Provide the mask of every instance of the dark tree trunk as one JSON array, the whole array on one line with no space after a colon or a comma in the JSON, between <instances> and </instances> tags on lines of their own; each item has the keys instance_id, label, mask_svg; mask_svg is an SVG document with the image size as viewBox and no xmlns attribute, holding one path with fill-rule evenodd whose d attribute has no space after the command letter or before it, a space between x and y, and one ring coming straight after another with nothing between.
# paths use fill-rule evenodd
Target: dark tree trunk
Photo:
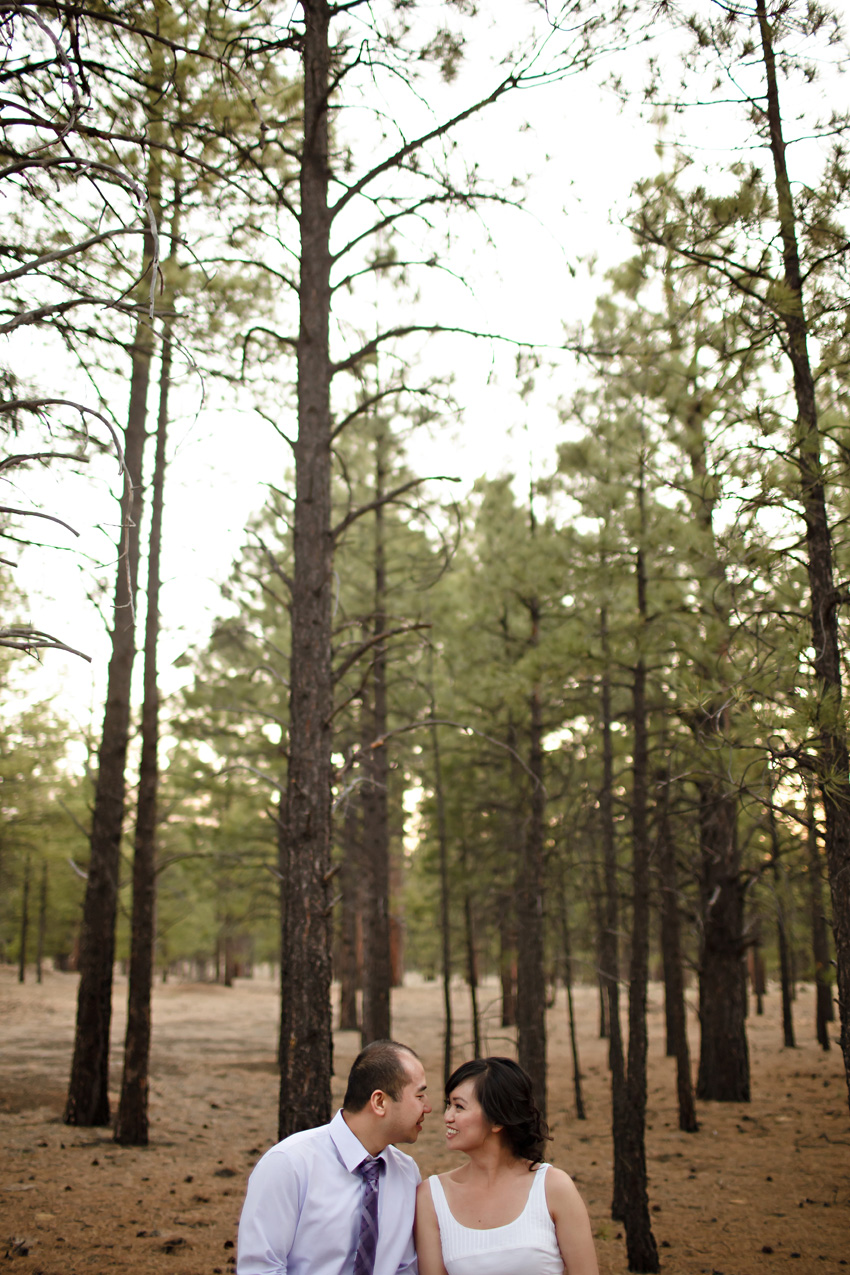
<instances>
[{"instance_id":1,"label":"dark tree trunk","mask_svg":"<svg viewBox=\"0 0 850 1275\"><path fill-rule=\"evenodd\" d=\"M373 749L370 744L385 731L385 718L381 726L382 705L377 685L372 687L375 695L372 712L367 714L370 724L365 767L368 777L362 790L363 857L364 863L362 921L363 940L361 1042L364 1046L371 1041L390 1038L390 991L392 980L391 944L390 935L387 788L388 771L385 745Z\"/></svg>"},{"instance_id":2,"label":"dark tree trunk","mask_svg":"<svg viewBox=\"0 0 850 1275\"><path fill-rule=\"evenodd\" d=\"M546 1051L543 894L545 793L543 782L542 713L539 695L535 689L530 699L530 730L529 769L532 781L530 814L525 835L522 840L522 857L517 892L518 948L517 977L517 1034L518 1060L531 1077L536 1103L546 1118ZM532 640L536 644L540 609L535 601L531 610Z\"/></svg>"},{"instance_id":3,"label":"dark tree trunk","mask_svg":"<svg viewBox=\"0 0 850 1275\"><path fill-rule=\"evenodd\" d=\"M363 834L366 894L363 914L364 924L363 996L361 1035L363 1044L391 1037L391 1000L392 972L389 907L390 880L388 802L389 765L386 745L383 741L387 730L387 655L385 642L377 641L374 646L371 678L372 708L370 725L371 735L366 742L365 766L366 778L363 788ZM386 579L383 510L384 484L383 435L379 432L375 442L375 502L373 638L377 639L386 629Z\"/></svg>"},{"instance_id":4,"label":"dark tree trunk","mask_svg":"<svg viewBox=\"0 0 850 1275\"><path fill-rule=\"evenodd\" d=\"M38 931L36 967L37 982L42 984L43 972L43 964L46 930L48 895L48 866L46 860L42 862L42 869L39 898Z\"/></svg>"},{"instance_id":5,"label":"dark tree trunk","mask_svg":"<svg viewBox=\"0 0 850 1275\"><path fill-rule=\"evenodd\" d=\"M558 905L561 933L564 968L564 982L566 994L569 1032L573 1070L573 1079L576 1114L577 1119L582 1120L586 1119L582 1090L582 1081L574 1011L572 949L568 910L563 875L558 876Z\"/></svg>"},{"instance_id":6,"label":"dark tree trunk","mask_svg":"<svg viewBox=\"0 0 850 1275\"><path fill-rule=\"evenodd\" d=\"M694 661L705 684L716 688L712 699L688 721L701 752L695 782L699 798L700 892L700 1006L701 1040L696 1097L733 1101L749 1101L749 1067L745 1027L747 1002L742 987L744 945L743 928L743 893L737 835L738 796L717 761L720 742L732 735L733 724L727 651L731 643L729 583L712 521L718 500L716 481L708 463L704 425L706 400L694 377L691 401L683 422L683 439L692 471L691 507L694 521L701 534L702 605L709 622L709 645Z\"/></svg>"},{"instance_id":7,"label":"dark tree trunk","mask_svg":"<svg viewBox=\"0 0 850 1275\"><path fill-rule=\"evenodd\" d=\"M233 947L232 920L229 911L225 913L223 946L224 952L224 972L223 985L227 988L232 988L235 976L235 964Z\"/></svg>"},{"instance_id":8,"label":"dark tree trunk","mask_svg":"<svg viewBox=\"0 0 850 1275\"><path fill-rule=\"evenodd\" d=\"M281 1091L283 1087L284 1062L288 1057L289 1040L284 1041L284 1032L288 1030L289 1022L285 1009L288 999L286 984L288 978L290 849L287 827L287 792L285 788L280 792L277 828L278 832L278 868L281 941L280 975L281 991L281 1013L278 1025L277 1063L281 1078ZM217 945L215 956L216 965L215 978L218 983L218 970L219 954ZM279 1109L278 1131L280 1135L281 1114Z\"/></svg>"},{"instance_id":9,"label":"dark tree trunk","mask_svg":"<svg viewBox=\"0 0 850 1275\"><path fill-rule=\"evenodd\" d=\"M601 715L603 779L599 802L600 807L605 888L605 912L600 955L600 972L606 993L609 1048L608 1054L612 1091L613 1179L612 1217L621 1221L625 1218L627 1177L624 1159L626 1153L623 1144L624 1110L626 1099L625 1068L619 1008L619 902L613 806L613 749L607 613L603 607L600 616L600 631L604 665L601 681Z\"/></svg>"},{"instance_id":10,"label":"dark tree trunk","mask_svg":"<svg viewBox=\"0 0 850 1275\"><path fill-rule=\"evenodd\" d=\"M816 1039L825 1051L830 1049L830 1039L827 1024L833 1020L832 994L828 975L830 954L827 923L824 910L820 854L814 802L810 793L807 797L808 830L807 834L813 957L815 970L816 1004Z\"/></svg>"},{"instance_id":11,"label":"dark tree trunk","mask_svg":"<svg viewBox=\"0 0 850 1275\"><path fill-rule=\"evenodd\" d=\"M114 1137L121 1145L148 1146L148 1101L156 887L156 849L159 724L159 702L157 662L162 525L172 348L170 325L166 323L161 355L160 388L148 564L147 603L144 654L144 692L142 716L142 739L133 868L133 899L127 1021L122 1086Z\"/></svg>"},{"instance_id":12,"label":"dark tree trunk","mask_svg":"<svg viewBox=\"0 0 850 1275\"><path fill-rule=\"evenodd\" d=\"M30 857L28 853L25 858L22 888L20 934L20 941L18 975L18 983L23 983L25 978L29 920L30 865Z\"/></svg>"},{"instance_id":13,"label":"dark tree trunk","mask_svg":"<svg viewBox=\"0 0 850 1275\"><path fill-rule=\"evenodd\" d=\"M598 1034L600 1039L608 1039L610 1034L609 1019L609 1011L606 981L601 977L597 979L598 997L598 1018L599 1030Z\"/></svg>"},{"instance_id":14,"label":"dark tree trunk","mask_svg":"<svg viewBox=\"0 0 850 1275\"><path fill-rule=\"evenodd\" d=\"M667 808L669 785L665 778L661 783L661 795L658 804L658 866L661 883L661 940L664 953L665 997L667 1024L667 1053L676 1057L679 1128L686 1132L696 1132L698 1128L692 1082L682 964L677 874L675 849L670 832Z\"/></svg>"},{"instance_id":15,"label":"dark tree trunk","mask_svg":"<svg viewBox=\"0 0 850 1275\"><path fill-rule=\"evenodd\" d=\"M600 877L598 860L594 857L591 862L591 868L593 879L593 900L596 930L598 1013L598 1039L609 1039L607 980L603 973L605 959L607 898L602 879Z\"/></svg>"},{"instance_id":16,"label":"dark tree trunk","mask_svg":"<svg viewBox=\"0 0 850 1275\"><path fill-rule=\"evenodd\" d=\"M772 849L772 870L776 916L781 985L783 1032L784 1047L789 1048L796 1048L793 1023L791 981L791 969L783 902L781 891L780 856L780 846L773 802L773 790L770 791L771 802L769 815Z\"/></svg>"},{"instance_id":17,"label":"dark tree trunk","mask_svg":"<svg viewBox=\"0 0 850 1275\"><path fill-rule=\"evenodd\" d=\"M647 624L646 579L643 551L639 546L636 556L636 573L639 653L633 673L632 697L633 715L632 856L632 925L629 994L629 1037L623 1136L625 1178L624 1215L629 1271L654 1273L659 1270L658 1252L651 1225L648 1198L645 1139L647 1087L646 1072L647 1044L646 1008L648 972L650 901L650 855L647 819L648 769L648 736L646 702L646 670L642 650L642 637ZM643 473L641 468L640 502L643 498Z\"/></svg>"},{"instance_id":18,"label":"dark tree trunk","mask_svg":"<svg viewBox=\"0 0 850 1275\"><path fill-rule=\"evenodd\" d=\"M358 916L360 912L360 832L358 816L359 804L350 793L345 804L342 833L342 862L340 876L341 901L338 975L340 991L339 1030L359 1030L357 1007L357 989L361 982L358 958Z\"/></svg>"},{"instance_id":19,"label":"dark tree trunk","mask_svg":"<svg viewBox=\"0 0 850 1275\"><path fill-rule=\"evenodd\" d=\"M149 317L142 313L137 323L133 345L129 409L124 438L125 469L118 546L112 642L90 838L90 854L80 941L78 999L73 1057L64 1120L69 1125L96 1126L109 1124L108 1073L116 912L125 803L125 772L130 716L131 679L135 652L135 612L139 558L139 533L142 510L142 466L153 333ZM159 205L159 176L148 178L151 201ZM154 244L148 236L145 247L145 266L152 267Z\"/></svg>"},{"instance_id":20,"label":"dark tree trunk","mask_svg":"<svg viewBox=\"0 0 850 1275\"><path fill-rule=\"evenodd\" d=\"M746 993L744 980L743 897L737 839L737 797L725 792L719 782L700 784L700 893L702 928L699 977L701 1044L696 1096L705 1100L744 1102L750 1101L749 1057L745 1026Z\"/></svg>"},{"instance_id":21,"label":"dark tree trunk","mask_svg":"<svg viewBox=\"0 0 850 1275\"><path fill-rule=\"evenodd\" d=\"M300 169L300 323L297 350L298 435L295 444L294 568L292 586L289 759L282 853L281 1069L279 1137L328 1122L331 1112L332 1037L331 1032L331 949L329 900L331 825L331 720L333 708L331 645L332 538L330 490L331 450L329 325L330 297L328 102L330 89L329 6L325 0L303 0L303 150Z\"/></svg>"},{"instance_id":22,"label":"dark tree trunk","mask_svg":"<svg viewBox=\"0 0 850 1275\"><path fill-rule=\"evenodd\" d=\"M403 909L403 892L404 872L403 861L399 855L390 853L389 860L389 897L391 910L389 917L391 988L403 987L405 967L405 946L406 930ZM392 907L394 902L397 909L394 913Z\"/></svg>"},{"instance_id":23,"label":"dark tree trunk","mask_svg":"<svg viewBox=\"0 0 850 1275\"><path fill-rule=\"evenodd\" d=\"M453 1021L451 995L451 975L450 888L445 804L438 733L439 727L433 726L431 730L439 854L441 952L444 1018L443 1083L446 1084L452 1072ZM429 677L431 681L431 692L430 713L432 720L436 720L436 706L433 694L433 650L429 647Z\"/></svg>"},{"instance_id":24,"label":"dark tree trunk","mask_svg":"<svg viewBox=\"0 0 850 1275\"><path fill-rule=\"evenodd\" d=\"M850 1101L850 756L842 706L842 682L838 614L839 599L834 584L831 532L827 514L814 381L807 346L807 323L797 237L796 216L786 162L772 31L764 0L757 0L756 11L766 83L766 112L775 179L776 208L783 251L785 301L779 313L784 330L784 344L792 366L797 414L795 440L800 479L800 495L805 519L813 658L818 693L815 726L818 736L818 763L826 826L825 845L832 899L842 1048L848 1095Z\"/></svg>"},{"instance_id":25,"label":"dark tree trunk","mask_svg":"<svg viewBox=\"0 0 850 1275\"><path fill-rule=\"evenodd\" d=\"M476 1058L481 1056L480 1020L478 1002L478 987L479 981L472 895L467 883L464 892L464 923L466 970L466 979L470 994L470 1007L473 1044L473 1053ZM466 845L461 843L461 870L464 881L468 883L469 879L468 859Z\"/></svg>"},{"instance_id":26,"label":"dark tree trunk","mask_svg":"<svg viewBox=\"0 0 850 1275\"><path fill-rule=\"evenodd\" d=\"M775 898L780 971L782 1006L783 1034L783 1043L786 1048L796 1048L793 1020L791 967L783 905L777 890Z\"/></svg>"},{"instance_id":27,"label":"dark tree trunk","mask_svg":"<svg viewBox=\"0 0 850 1275\"><path fill-rule=\"evenodd\" d=\"M666 930L664 900L662 900L661 917L661 929L660 938L665 996L665 1053L667 1057L675 1057L676 1053L675 1042L675 1028L671 1001L672 997L671 988L674 984L675 976L671 964L670 938Z\"/></svg>"},{"instance_id":28,"label":"dark tree trunk","mask_svg":"<svg viewBox=\"0 0 850 1275\"><path fill-rule=\"evenodd\" d=\"M516 1026L516 971L517 945L514 916L514 905L512 897L507 894L501 894L499 901L499 965L501 996L501 1027Z\"/></svg>"},{"instance_id":29,"label":"dark tree trunk","mask_svg":"<svg viewBox=\"0 0 850 1275\"><path fill-rule=\"evenodd\" d=\"M788 954L790 985L790 999L793 1004L797 999L797 985L798 981L797 972L797 950L793 941L793 919L790 930L785 930L788 937ZM793 907L792 909L792 919L793 917Z\"/></svg>"},{"instance_id":30,"label":"dark tree trunk","mask_svg":"<svg viewBox=\"0 0 850 1275\"><path fill-rule=\"evenodd\" d=\"M764 997L766 993L766 974L761 945L760 928L757 928L750 956L752 989L756 999L756 1016L762 1016L764 1012Z\"/></svg>"}]
</instances>

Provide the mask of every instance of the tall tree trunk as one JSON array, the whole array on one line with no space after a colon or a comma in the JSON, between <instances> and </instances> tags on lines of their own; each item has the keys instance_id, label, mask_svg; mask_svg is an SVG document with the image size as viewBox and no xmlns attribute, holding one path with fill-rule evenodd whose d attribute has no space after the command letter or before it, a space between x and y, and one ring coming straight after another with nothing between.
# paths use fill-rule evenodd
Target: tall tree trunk
<instances>
[{"instance_id":1,"label":"tall tree trunk","mask_svg":"<svg viewBox=\"0 0 850 1275\"><path fill-rule=\"evenodd\" d=\"M43 964L46 930L48 895L48 866L45 859L42 863L42 870L39 897L38 930L36 968L37 983L41 984L43 977Z\"/></svg>"},{"instance_id":2,"label":"tall tree trunk","mask_svg":"<svg viewBox=\"0 0 850 1275\"><path fill-rule=\"evenodd\" d=\"M770 800L769 817L772 851L771 861L776 915L777 934L780 968L782 1007L783 1037L785 1048L792 1048L796 1046L793 1023L791 984L791 970L784 909L781 889L780 858L780 846L774 806L774 788L771 783L769 792Z\"/></svg>"},{"instance_id":3,"label":"tall tree trunk","mask_svg":"<svg viewBox=\"0 0 850 1275\"><path fill-rule=\"evenodd\" d=\"M25 858L21 905L20 934L18 979L19 983L25 982L26 961L29 921L29 901L31 860L28 852Z\"/></svg>"},{"instance_id":4,"label":"tall tree trunk","mask_svg":"<svg viewBox=\"0 0 850 1275\"><path fill-rule=\"evenodd\" d=\"M360 983L358 953L358 916L360 912L360 854L359 803L350 793L345 803L342 832L342 862L340 876L341 904L339 945L340 955L338 974L340 993L339 1030L359 1030L357 1007L357 990Z\"/></svg>"},{"instance_id":5,"label":"tall tree trunk","mask_svg":"<svg viewBox=\"0 0 850 1275\"><path fill-rule=\"evenodd\" d=\"M329 322L330 306L330 211L328 207L328 105L330 89L329 7L327 0L303 0L303 149L300 168L300 322L297 349L298 434L295 443L294 559L291 618L290 720L286 812L281 835L282 900L280 1137L328 1122L331 1112L332 1037L331 1032L331 947L329 899L331 828L331 720L333 708L331 645L332 538L330 488L331 452Z\"/></svg>"},{"instance_id":6,"label":"tall tree trunk","mask_svg":"<svg viewBox=\"0 0 850 1275\"><path fill-rule=\"evenodd\" d=\"M478 988L479 980L472 896L468 883L469 877L468 858L466 844L461 842L461 872L465 882L463 906L466 966L466 977L470 995L470 1007L473 1044L473 1053L476 1058L482 1056L481 1044L480 1021L478 1002Z\"/></svg>"},{"instance_id":7,"label":"tall tree trunk","mask_svg":"<svg viewBox=\"0 0 850 1275\"><path fill-rule=\"evenodd\" d=\"M144 658L144 693L142 715L142 737L133 867L133 900L127 1020L122 1085L114 1137L121 1145L148 1146L148 1101L156 889L156 850L159 725L159 698L157 668L161 549L169 394L172 359L171 321L166 320L162 343L156 447L152 492L152 507L149 546ZM177 226L172 227L172 243L177 242Z\"/></svg>"},{"instance_id":8,"label":"tall tree trunk","mask_svg":"<svg viewBox=\"0 0 850 1275\"><path fill-rule=\"evenodd\" d=\"M761 1017L764 1013L764 997L766 993L766 973L762 950L760 925L756 924L750 955L752 983L752 989L756 999L756 1014Z\"/></svg>"},{"instance_id":9,"label":"tall tree trunk","mask_svg":"<svg viewBox=\"0 0 850 1275\"><path fill-rule=\"evenodd\" d=\"M603 974L604 964L607 897L600 874L598 859L594 857L591 861L591 869L593 880L593 902L596 933L597 971L596 983L598 995L598 1039L609 1039L607 980Z\"/></svg>"},{"instance_id":10,"label":"tall tree trunk","mask_svg":"<svg viewBox=\"0 0 850 1275\"><path fill-rule=\"evenodd\" d=\"M501 999L501 1027L516 1026L516 976L517 942L514 917L514 899L509 893L503 892L499 898L498 922L499 926L499 964Z\"/></svg>"},{"instance_id":11,"label":"tall tree trunk","mask_svg":"<svg viewBox=\"0 0 850 1275\"><path fill-rule=\"evenodd\" d=\"M709 701L692 715L689 723L700 752L696 785L699 800L700 902L701 941L699 982L701 1034L697 1097L731 1101L749 1101L749 1062L745 1029L746 995L742 994L741 975L744 950L743 921L743 890L737 832L738 794L718 759L720 745L733 731L728 654L731 642L729 582L713 522L718 499L717 483L707 459L704 422L712 400L702 392L697 366L691 374L691 396L682 423L682 437L693 474L690 501L694 522L701 535L698 569L707 632L703 653L694 660L701 678L716 690Z\"/></svg>"},{"instance_id":12,"label":"tall tree trunk","mask_svg":"<svg viewBox=\"0 0 850 1275\"><path fill-rule=\"evenodd\" d=\"M451 974L452 970L450 916L450 888L445 803L438 732L438 726L431 726L431 735L433 758L434 788L436 802L439 855L441 951L444 1016L443 1084L446 1084L452 1072L453 1023L451 993ZM429 646L429 677L431 684L430 713L432 721L436 720L436 706L433 690L433 650Z\"/></svg>"},{"instance_id":13,"label":"tall tree trunk","mask_svg":"<svg viewBox=\"0 0 850 1275\"><path fill-rule=\"evenodd\" d=\"M390 907L389 920L390 954L391 988L399 988L404 985L406 928L404 913L404 870L403 849L401 853L389 853L389 903Z\"/></svg>"},{"instance_id":14,"label":"tall tree trunk","mask_svg":"<svg viewBox=\"0 0 850 1275\"><path fill-rule=\"evenodd\" d=\"M530 815L522 842L522 855L519 879L517 883L518 958L517 968L517 1032L518 1060L531 1077L536 1103L545 1117L547 1104L543 893L545 790L543 783L542 712L539 694L535 688L530 699L530 727L529 768L531 779ZM536 646L539 624L539 607L535 599L531 609L532 639Z\"/></svg>"},{"instance_id":15,"label":"tall tree trunk","mask_svg":"<svg viewBox=\"0 0 850 1275\"><path fill-rule=\"evenodd\" d=\"M743 894L737 838L737 797L724 791L721 780L699 784L701 865L699 879L702 928L699 979L701 1040L696 1097L709 1100L744 1102L750 1101L749 1057L745 1026L746 992L742 976L744 956L743 923Z\"/></svg>"},{"instance_id":16,"label":"tall tree trunk","mask_svg":"<svg viewBox=\"0 0 850 1275\"><path fill-rule=\"evenodd\" d=\"M818 762L826 828L825 843L833 908L833 923L838 974L838 1001L845 1075L850 1102L850 755L842 707L842 682L838 616L838 595L834 585L831 535L827 514L814 381L807 346L807 323L797 237L796 216L786 162L772 30L764 0L757 0L756 11L766 83L768 132L774 167L776 206L783 252L784 294L781 311L785 347L791 363L797 413L795 439L800 478L800 495L805 519L813 660L818 687L816 725L818 740Z\"/></svg>"},{"instance_id":17,"label":"tall tree trunk","mask_svg":"<svg viewBox=\"0 0 850 1275\"><path fill-rule=\"evenodd\" d=\"M389 765L386 745L383 741L387 730L387 654L385 641L376 641L372 651L370 739L366 741L366 781L363 787L363 834L366 893L364 911L363 1001L361 1035L363 1044L391 1037L391 997L392 973L389 904L390 882L388 808ZM384 486L384 435L379 427L375 440L375 493L373 638L377 640L386 628L386 579L383 508Z\"/></svg>"},{"instance_id":18,"label":"tall tree trunk","mask_svg":"<svg viewBox=\"0 0 850 1275\"><path fill-rule=\"evenodd\" d=\"M142 464L147 414L147 399L153 343L152 321L144 308L147 298L142 284L138 293L140 310L131 351L132 365L128 417L124 435L125 470L119 529L111 653L90 835L90 855L81 929L76 1027L69 1088L63 1119L69 1125L96 1126L109 1124L108 1073L116 915L125 801L125 772L129 730L132 671L135 654L135 613L139 559L139 537L142 512ZM152 146L148 177L148 194L158 221L161 181L159 151ZM149 285L149 273L154 267L155 242L148 231L144 248L144 282Z\"/></svg>"},{"instance_id":19,"label":"tall tree trunk","mask_svg":"<svg viewBox=\"0 0 850 1275\"><path fill-rule=\"evenodd\" d=\"M816 1006L815 1032L817 1041L825 1051L830 1049L830 1039L827 1024L833 1020L832 994L828 975L830 958L827 922L824 910L820 854L814 801L811 792L807 792L808 829L807 834L813 959L815 968Z\"/></svg>"},{"instance_id":20,"label":"tall tree trunk","mask_svg":"<svg viewBox=\"0 0 850 1275\"><path fill-rule=\"evenodd\" d=\"M607 992L607 981L601 976L597 979L598 997L598 1009L599 1039L609 1039L610 1035L609 1010L609 1006Z\"/></svg>"},{"instance_id":21,"label":"tall tree trunk","mask_svg":"<svg viewBox=\"0 0 850 1275\"><path fill-rule=\"evenodd\" d=\"M609 1047L608 1052L612 1092L613 1180L612 1217L621 1221L625 1218L627 1176L624 1159L626 1153L623 1143L624 1108L626 1100L625 1068L619 1008L619 901L613 805L613 751L611 698L609 674L610 658L606 608L600 611L600 631L603 661L600 694L603 778L599 801L602 826L602 841L605 888L605 913L600 956L600 972L606 991Z\"/></svg>"},{"instance_id":22,"label":"tall tree trunk","mask_svg":"<svg viewBox=\"0 0 850 1275\"><path fill-rule=\"evenodd\" d=\"M793 1022L791 964L783 904L780 892L779 867L774 865L774 891L780 971L783 1033L783 1043L786 1048L796 1048L796 1043Z\"/></svg>"},{"instance_id":23,"label":"tall tree trunk","mask_svg":"<svg viewBox=\"0 0 850 1275\"><path fill-rule=\"evenodd\" d=\"M234 944L233 935L233 923L230 911L226 908L224 918L224 936L223 940L224 958L224 972L223 985L227 988L232 988L235 976Z\"/></svg>"},{"instance_id":24,"label":"tall tree trunk","mask_svg":"<svg viewBox=\"0 0 850 1275\"><path fill-rule=\"evenodd\" d=\"M646 699L646 670L642 645L647 623L646 574L643 550L638 546L636 557L636 573L638 626L638 654L633 673L632 697L633 715L632 818L632 925L629 994L629 1035L623 1137L625 1179L624 1214L629 1271L654 1273L659 1270L658 1252L651 1225L648 1198L645 1140L647 1087L646 1072L647 1044L646 1012L649 942L650 849L647 820L648 766L648 737ZM643 515L643 467L641 463L639 501Z\"/></svg>"},{"instance_id":25,"label":"tall tree trunk","mask_svg":"<svg viewBox=\"0 0 850 1275\"><path fill-rule=\"evenodd\" d=\"M576 1118L583 1121L586 1117L582 1089L582 1079L576 1031L573 991L573 969L571 936L563 873L558 875L558 910L560 923L564 970L564 981L567 1004L568 1024L573 1070L573 1082L576 1113Z\"/></svg>"},{"instance_id":26,"label":"tall tree trunk","mask_svg":"<svg viewBox=\"0 0 850 1275\"><path fill-rule=\"evenodd\" d=\"M672 1011L672 997L671 988L674 982L675 976L670 962L671 958L669 939L665 924L665 910L662 902L661 916L660 939L664 985L665 989L665 1053L667 1057L675 1057L675 1029Z\"/></svg>"},{"instance_id":27,"label":"tall tree trunk","mask_svg":"<svg viewBox=\"0 0 850 1275\"><path fill-rule=\"evenodd\" d=\"M669 827L668 808L669 784L664 775L660 781L660 799L658 803L658 867L661 884L661 941L664 952L665 994L667 1025L667 1053L676 1057L679 1128L686 1132L696 1132L698 1128L693 1092L682 965L678 888L675 849Z\"/></svg>"}]
</instances>

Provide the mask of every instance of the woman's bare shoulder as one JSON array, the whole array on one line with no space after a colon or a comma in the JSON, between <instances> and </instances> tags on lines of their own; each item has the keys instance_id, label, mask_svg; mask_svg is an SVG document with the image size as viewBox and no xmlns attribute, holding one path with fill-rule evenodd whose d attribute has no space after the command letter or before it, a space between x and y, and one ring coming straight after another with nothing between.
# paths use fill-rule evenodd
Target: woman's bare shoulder
<instances>
[{"instance_id":1,"label":"woman's bare shoulder","mask_svg":"<svg viewBox=\"0 0 850 1275\"><path fill-rule=\"evenodd\" d=\"M566 1171L549 1164L546 1174L544 1183L547 1202L551 1209L561 1207L567 1208L579 1206L584 1207L578 1190L573 1180Z\"/></svg>"}]
</instances>

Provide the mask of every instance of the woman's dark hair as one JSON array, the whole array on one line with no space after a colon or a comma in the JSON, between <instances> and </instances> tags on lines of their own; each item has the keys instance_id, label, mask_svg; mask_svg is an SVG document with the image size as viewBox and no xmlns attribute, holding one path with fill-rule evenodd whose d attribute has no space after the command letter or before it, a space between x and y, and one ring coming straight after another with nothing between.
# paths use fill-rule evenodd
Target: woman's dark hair
<instances>
[{"instance_id":1,"label":"woman's dark hair","mask_svg":"<svg viewBox=\"0 0 850 1275\"><path fill-rule=\"evenodd\" d=\"M475 1095L488 1121L502 1126L503 1135L511 1151L516 1158L529 1160L534 1165L542 1161L544 1144L549 1138L548 1128L534 1100L532 1081L527 1072L511 1058L495 1056L470 1060L457 1068L446 1083L445 1090L447 1102L453 1091L467 1080L473 1079Z\"/></svg>"}]
</instances>

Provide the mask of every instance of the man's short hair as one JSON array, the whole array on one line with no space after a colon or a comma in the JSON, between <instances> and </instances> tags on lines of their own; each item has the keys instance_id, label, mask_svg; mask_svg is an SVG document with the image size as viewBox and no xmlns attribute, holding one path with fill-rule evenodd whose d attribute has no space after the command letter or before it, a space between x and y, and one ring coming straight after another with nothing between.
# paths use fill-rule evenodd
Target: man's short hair
<instances>
[{"instance_id":1,"label":"man's short hair","mask_svg":"<svg viewBox=\"0 0 850 1275\"><path fill-rule=\"evenodd\" d=\"M403 1044L390 1040L379 1040L369 1044L358 1054L351 1068L343 1104L344 1110L354 1114L364 1109L375 1091L380 1089L394 1101L400 1100L405 1086L409 1081L402 1056L406 1053L417 1059L415 1051Z\"/></svg>"}]
</instances>

